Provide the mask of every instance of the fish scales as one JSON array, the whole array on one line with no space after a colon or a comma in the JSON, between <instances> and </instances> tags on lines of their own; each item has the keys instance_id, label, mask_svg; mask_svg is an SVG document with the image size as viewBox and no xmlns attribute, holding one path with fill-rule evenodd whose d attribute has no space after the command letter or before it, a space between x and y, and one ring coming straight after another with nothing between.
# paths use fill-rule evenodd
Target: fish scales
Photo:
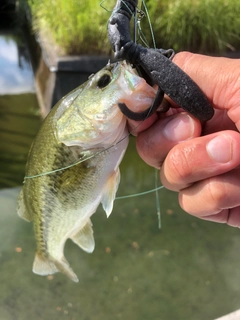
<instances>
[{"instance_id":1,"label":"fish scales","mask_svg":"<svg viewBox=\"0 0 240 320\"><path fill-rule=\"evenodd\" d=\"M137 104L140 109L146 108L151 104L156 91L134 72L130 65L125 62L109 64L86 82L63 98L51 111L45 120L30 150L26 171L26 177L18 201L18 214L26 220L33 221L37 247L33 268L33 272L42 275L52 274L60 271L77 283L78 279L64 256L64 249L65 241L69 238L81 248L87 252L92 252L95 245L90 217L101 202L108 217L110 215L120 179L119 166L128 145L128 135L125 117L118 108L118 102L127 102L128 106Z\"/></svg>"}]
</instances>

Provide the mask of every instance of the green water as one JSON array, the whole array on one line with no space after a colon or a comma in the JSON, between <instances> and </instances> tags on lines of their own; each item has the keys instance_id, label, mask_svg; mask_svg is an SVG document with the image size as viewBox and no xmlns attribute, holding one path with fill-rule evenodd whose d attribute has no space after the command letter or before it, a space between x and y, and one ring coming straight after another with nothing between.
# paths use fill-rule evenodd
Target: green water
<instances>
[{"instance_id":1,"label":"green water","mask_svg":"<svg viewBox=\"0 0 240 320\"><path fill-rule=\"evenodd\" d=\"M147 319L182 320L214 319L239 308L240 302L240 266L239 249L240 235L239 230L222 225L201 221L184 213L178 206L176 195L165 190L160 191L162 215L162 230L158 229L154 194L126 200L116 200L113 212L108 220L101 209L93 216L94 232L96 243L96 250L91 254L85 253L69 240L65 248L65 255L79 278L79 284L74 283L63 275L59 273L50 278L34 275L31 271L35 248L35 242L31 223L25 222L16 216L16 199L19 189L13 189L5 189L0 192L0 206L1 210L0 221L1 228L0 237L0 313L3 320L28 319L82 319L101 320L120 319L143 320ZM122 164L122 177L119 194L136 192L152 188L154 183L154 171L136 158L133 140L130 149Z\"/></svg>"},{"instance_id":2,"label":"green water","mask_svg":"<svg viewBox=\"0 0 240 320\"><path fill-rule=\"evenodd\" d=\"M240 308L240 261L239 252L240 234L239 230L227 226L199 220L184 213L178 206L177 195L164 189L159 192L161 206L162 230L158 229L157 211L154 194L122 200L116 200L111 216L107 219L101 207L93 217L96 250L91 254L85 253L69 240L65 246L65 255L79 278L79 283L74 283L60 273L50 277L35 276L31 271L35 248L35 243L32 225L18 217L16 211L16 200L20 189L10 187L21 184L28 149L40 123L37 113L37 102L34 91L22 93L8 93L0 96L0 119L1 123L0 140L0 179L2 190L0 190L0 320L25 320L29 319L44 320L110 320L114 319L135 320L189 320L212 320ZM154 170L142 162L136 154L134 138L131 138L130 146L121 166L122 177L118 195L126 195L148 190L154 188Z\"/></svg>"}]
</instances>

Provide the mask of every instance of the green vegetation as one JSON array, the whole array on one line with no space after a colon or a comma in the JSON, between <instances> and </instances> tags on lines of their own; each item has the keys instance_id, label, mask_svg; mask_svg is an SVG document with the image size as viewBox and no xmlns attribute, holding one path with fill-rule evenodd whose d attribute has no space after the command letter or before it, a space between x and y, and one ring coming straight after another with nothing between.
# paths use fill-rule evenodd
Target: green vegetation
<instances>
[{"instance_id":1,"label":"green vegetation","mask_svg":"<svg viewBox=\"0 0 240 320\"><path fill-rule=\"evenodd\" d=\"M79 54L92 53L97 54L101 53L106 54L112 52L107 37L107 23L110 13L100 6L100 0L50 0L28 0L32 14L33 28L35 32L40 32L44 37L49 36L62 48L64 53L69 54ZM107 0L106 3L103 3L104 7L111 9L114 5L115 1ZM112 2L112 6L108 5Z\"/></svg>"},{"instance_id":2,"label":"green vegetation","mask_svg":"<svg viewBox=\"0 0 240 320\"><path fill-rule=\"evenodd\" d=\"M213 52L217 53L228 50L240 50L240 38L239 34L240 26L240 0L145 0L147 5L155 36L157 47L167 48L172 47L177 51L184 50L207 53ZM86 53L103 54L109 54L111 50L107 37L107 21L110 15L108 11L112 9L115 3L115 0L106 0L101 3L107 10L105 10L100 5L101 0L90 0L86 1L76 0L28 0L32 14L34 31L49 35L62 48L66 54L82 54ZM141 20L141 27L146 37L152 46L148 22L146 18Z\"/></svg>"},{"instance_id":3,"label":"green vegetation","mask_svg":"<svg viewBox=\"0 0 240 320\"><path fill-rule=\"evenodd\" d=\"M212 52L217 53L228 50L240 50L240 0L186 0L148 0L147 3L156 39L157 47L173 47L176 51L187 50L198 52L208 53Z\"/></svg>"}]
</instances>

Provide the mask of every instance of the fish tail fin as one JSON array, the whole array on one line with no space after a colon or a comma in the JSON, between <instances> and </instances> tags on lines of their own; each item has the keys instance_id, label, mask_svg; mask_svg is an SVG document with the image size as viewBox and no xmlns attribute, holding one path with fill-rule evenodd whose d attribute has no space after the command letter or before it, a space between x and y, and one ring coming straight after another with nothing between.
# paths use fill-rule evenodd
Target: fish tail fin
<instances>
[{"instance_id":1,"label":"fish tail fin","mask_svg":"<svg viewBox=\"0 0 240 320\"><path fill-rule=\"evenodd\" d=\"M53 262L46 257L37 252L36 251L35 258L33 263L33 267L32 271L36 274L41 275L48 275L53 274L59 271L54 262Z\"/></svg>"},{"instance_id":2,"label":"fish tail fin","mask_svg":"<svg viewBox=\"0 0 240 320\"><path fill-rule=\"evenodd\" d=\"M35 256L35 257L33 265L33 269L32 269L35 274L42 275L48 275L53 274L57 272L61 272L66 275L72 280L75 282L79 281L76 275L73 271L64 257L59 261L55 259L50 259L42 255L37 252Z\"/></svg>"}]
</instances>

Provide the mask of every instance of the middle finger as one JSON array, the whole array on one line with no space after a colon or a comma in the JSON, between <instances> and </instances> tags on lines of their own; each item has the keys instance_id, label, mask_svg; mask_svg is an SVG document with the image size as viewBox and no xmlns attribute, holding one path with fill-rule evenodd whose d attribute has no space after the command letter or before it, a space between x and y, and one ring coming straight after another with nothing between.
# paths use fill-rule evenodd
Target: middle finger
<instances>
[{"instance_id":1,"label":"middle finger","mask_svg":"<svg viewBox=\"0 0 240 320\"><path fill-rule=\"evenodd\" d=\"M221 132L196 138L182 143L174 147L167 156L160 173L161 181L166 188L175 191L179 191L187 187L193 183L199 181L225 173L237 167L240 163L240 134L234 131L225 130Z\"/></svg>"}]
</instances>

